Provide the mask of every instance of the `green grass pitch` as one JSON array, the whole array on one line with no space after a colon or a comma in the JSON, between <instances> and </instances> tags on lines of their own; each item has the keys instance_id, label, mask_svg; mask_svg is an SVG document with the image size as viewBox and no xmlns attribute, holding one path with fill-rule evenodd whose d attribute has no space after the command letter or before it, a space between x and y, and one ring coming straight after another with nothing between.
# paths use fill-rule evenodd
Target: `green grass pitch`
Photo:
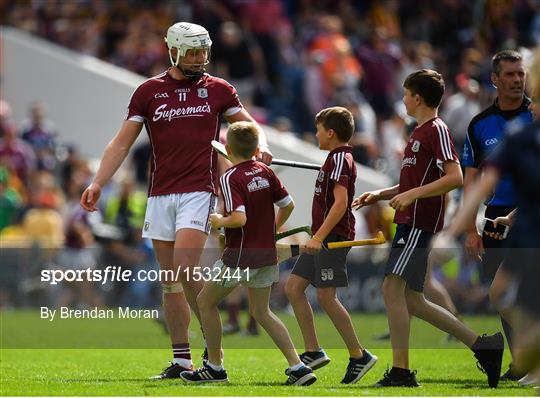
<instances>
[{"instance_id":1,"label":"green grass pitch","mask_svg":"<svg viewBox=\"0 0 540 398\"><path fill-rule=\"evenodd\" d=\"M354 315L353 320L362 343L380 358L377 364L357 385L347 386L339 384L347 363L347 354L337 334L326 317L318 315L316 321L320 339L332 360L329 365L317 371L318 381L310 387L284 387L286 362L264 333L256 337L238 335L224 337L225 365L229 374L230 383L223 385L186 385L181 381L152 381L148 379L166 365L170 355L168 338L153 320L69 320L50 322L41 320L36 312L2 312L2 348L0 352L0 395L5 396L31 396L36 395L59 396L140 396L144 395L165 396L377 396L382 395L405 396L533 396L536 392L531 388L521 388L516 383L504 382L495 390L487 388L486 376L477 370L473 354L459 343L446 341L445 335L419 320L413 322L411 336L411 367L418 370L417 378L422 387L413 389L400 388L378 389L368 387L380 378L392 360L388 342L375 342L371 336L386 329L386 318L382 315ZM495 317L473 317L465 320L474 330L491 333L499 328L499 320ZM201 335L196 322L192 322L192 347L196 365L200 365ZM280 317L287 324L297 346L302 347L298 328L292 316L281 313ZM508 363L510 355L506 351L503 371Z\"/></svg>"}]
</instances>

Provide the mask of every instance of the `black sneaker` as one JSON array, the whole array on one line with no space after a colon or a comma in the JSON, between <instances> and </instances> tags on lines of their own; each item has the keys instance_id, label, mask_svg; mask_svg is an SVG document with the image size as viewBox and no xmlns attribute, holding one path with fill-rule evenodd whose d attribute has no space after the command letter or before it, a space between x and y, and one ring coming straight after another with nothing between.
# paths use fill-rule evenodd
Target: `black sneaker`
<instances>
[{"instance_id":1,"label":"black sneaker","mask_svg":"<svg viewBox=\"0 0 540 398\"><path fill-rule=\"evenodd\" d=\"M508 370L501 376L499 380L502 381L518 381L523 378L526 374L524 373L520 374L516 373L516 371L514 368L512 363L510 363Z\"/></svg>"},{"instance_id":2,"label":"black sneaker","mask_svg":"<svg viewBox=\"0 0 540 398\"><path fill-rule=\"evenodd\" d=\"M289 368L286 369L285 373L288 377L288 378L285 384L288 385L307 386L312 384L318 379L311 368L307 366L302 366L299 370L293 371Z\"/></svg>"},{"instance_id":3,"label":"black sneaker","mask_svg":"<svg viewBox=\"0 0 540 398\"><path fill-rule=\"evenodd\" d=\"M165 379L179 378L181 373L185 371L191 371L193 370L192 366L191 368L186 368L177 364L173 363L171 363L168 367L163 370L161 374L152 377L150 378L154 380Z\"/></svg>"},{"instance_id":4,"label":"black sneaker","mask_svg":"<svg viewBox=\"0 0 540 398\"><path fill-rule=\"evenodd\" d=\"M418 387L420 386L416 379L417 370L409 371L408 374L404 374L395 370L393 367L390 371L385 371L383 378L373 385L372 387Z\"/></svg>"},{"instance_id":5,"label":"black sneaker","mask_svg":"<svg viewBox=\"0 0 540 398\"><path fill-rule=\"evenodd\" d=\"M477 360L477 366L482 372L487 374L488 379L488 383L491 388L496 388L498 384L500 376L504 346L504 340L502 334L499 332L490 336L484 335L480 336L471 348Z\"/></svg>"},{"instance_id":6,"label":"black sneaker","mask_svg":"<svg viewBox=\"0 0 540 398\"><path fill-rule=\"evenodd\" d=\"M374 366L378 359L378 357L373 355L366 350L364 350L364 355L360 358L350 358L349 363L347 367L346 373L341 382L343 384L353 384L360 380L370 369Z\"/></svg>"},{"instance_id":7,"label":"black sneaker","mask_svg":"<svg viewBox=\"0 0 540 398\"><path fill-rule=\"evenodd\" d=\"M229 382L226 370L223 367L222 370L217 371L213 369L205 361L202 367L194 371L185 371L180 374L180 376L185 382L192 383L210 383Z\"/></svg>"},{"instance_id":8,"label":"black sneaker","mask_svg":"<svg viewBox=\"0 0 540 398\"><path fill-rule=\"evenodd\" d=\"M314 370L318 369L328 364L331 361L322 348L318 351L307 351L299 355L302 362L307 366Z\"/></svg>"}]
</instances>

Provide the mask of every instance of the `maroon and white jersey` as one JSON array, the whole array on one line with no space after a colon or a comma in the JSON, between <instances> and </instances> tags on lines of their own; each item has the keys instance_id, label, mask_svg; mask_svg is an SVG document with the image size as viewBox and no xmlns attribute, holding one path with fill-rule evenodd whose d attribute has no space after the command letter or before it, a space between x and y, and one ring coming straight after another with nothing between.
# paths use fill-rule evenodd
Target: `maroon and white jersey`
<instances>
[{"instance_id":1,"label":"maroon and white jersey","mask_svg":"<svg viewBox=\"0 0 540 398\"><path fill-rule=\"evenodd\" d=\"M399 194L417 187L426 185L442 177L444 173L442 164L446 161L452 161L459 162L452 137L447 126L440 118L436 117L415 128L405 149L401 168L399 190ZM404 210L396 212L394 220L395 224L406 224L425 231L434 233L440 231L444 224L445 202L445 194L435 197L420 199L415 202Z\"/></svg>"},{"instance_id":2,"label":"maroon and white jersey","mask_svg":"<svg viewBox=\"0 0 540 398\"><path fill-rule=\"evenodd\" d=\"M315 184L315 188L312 206L312 231L314 235L321 226L335 201L333 192L335 183L342 185L347 188L348 198L348 205L345 214L332 230L329 234L335 234L350 240L354 239L355 235L355 219L351 210L351 204L353 200L355 190L356 172L356 166L351 152L352 148L349 146L341 146L331 151L328 156L319 173Z\"/></svg>"},{"instance_id":3,"label":"maroon and white jersey","mask_svg":"<svg viewBox=\"0 0 540 398\"><path fill-rule=\"evenodd\" d=\"M275 222L274 203L279 207L286 207L292 200L279 179L269 167L257 161L250 160L238 164L227 170L220 178L220 184L225 206L225 211L227 215L235 211L245 212L247 219L246 224L241 228L225 228L226 242L222 260L227 267L254 268L277 264L277 259L275 241Z\"/></svg>"},{"instance_id":4,"label":"maroon and white jersey","mask_svg":"<svg viewBox=\"0 0 540 398\"><path fill-rule=\"evenodd\" d=\"M125 119L144 123L149 136L152 149L150 169L149 196L201 191L217 192L217 152L211 148L211 140L218 139L220 126L220 117L233 115L242 109L236 90L224 80L205 73L200 79L191 79L175 80L167 71L144 82L133 92Z\"/></svg>"}]
</instances>

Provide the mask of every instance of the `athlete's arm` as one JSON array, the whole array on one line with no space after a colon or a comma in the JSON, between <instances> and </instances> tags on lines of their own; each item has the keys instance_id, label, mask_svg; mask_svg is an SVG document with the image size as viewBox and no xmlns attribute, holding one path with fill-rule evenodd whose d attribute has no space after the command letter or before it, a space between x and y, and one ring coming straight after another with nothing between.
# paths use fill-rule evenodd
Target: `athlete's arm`
<instances>
[{"instance_id":1,"label":"athlete's arm","mask_svg":"<svg viewBox=\"0 0 540 398\"><path fill-rule=\"evenodd\" d=\"M237 211L233 211L230 215L226 216L216 213L210 214L210 220L212 227L216 229L221 227L230 228L238 228L242 227L246 224L247 220L247 215L243 212Z\"/></svg>"},{"instance_id":2,"label":"athlete's arm","mask_svg":"<svg viewBox=\"0 0 540 398\"><path fill-rule=\"evenodd\" d=\"M463 206L459 209L447 231L450 236L456 237L466 229L468 224L468 221L477 214L480 203L490 194L498 182L499 178L499 173L494 167L488 167L480 180L480 181L469 190L469 194L465 197Z\"/></svg>"},{"instance_id":3,"label":"athlete's arm","mask_svg":"<svg viewBox=\"0 0 540 398\"><path fill-rule=\"evenodd\" d=\"M374 191L366 192L353 200L352 204L352 208L358 209L364 206L372 205L373 204L380 200L387 200L391 199L399 193L399 183L397 185L390 187Z\"/></svg>"},{"instance_id":4,"label":"athlete's arm","mask_svg":"<svg viewBox=\"0 0 540 398\"><path fill-rule=\"evenodd\" d=\"M473 259L480 260L484 251L483 243L481 234L479 234L476 225L476 214L473 214L469 219L465 220L465 229L466 233L464 245L466 254ZM464 201L466 200L475 184L477 184L480 177L481 179L480 169L473 167L465 167L464 186Z\"/></svg>"},{"instance_id":5,"label":"athlete's arm","mask_svg":"<svg viewBox=\"0 0 540 398\"><path fill-rule=\"evenodd\" d=\"M260 151L257 159L270 166L273 156L271 152L268 147L266 136L263 129L259 125L243 107L239 112L229 116L224 116L228 123L232 123L240 121L245 121L252 122L258 130L259 136L259 145Z\"/></svg>"},{"instance_id":6,"label":"athlete's arm","mask_svg":"<svg viewBox=\"0 0 540 398\"><path fill-rule=\"evenodd\" d=\"M291 200L291 201L288 205L284 207L280 207L276 215L275 223L276 227L276 231L277 231L283 226L290 216L295 206L294 201Z\"/></svg>"},{"instance_id":7,"label":"athlete's arm","mask_svg":"<svg viewBox=\"0 0 540 398\"><path fill-rule=\"evenodd\" d=\"M445 175L438 179L426 185L414 188L397 195L388 203L397 211L404 209L413 203L418 199L427 198L442 195L463 185L463 178L460 165L457 162L448 160L443 163L443 168Z\"/></svg>"},{"instance_id":8,"label":"athlete's arm","mask_svg":"<svg viewBox=\"0 0 540 398\"><path fill-rule=\"evenodd\" d=\"M333 190L334 202L319 229L314 234L312 238L307 242L305 247L307 252L310 254L314 254L320 250L322 246L322 243L332 230L338 223L344 215L347 210L348 194L347 189L345 186L336 183Z\"/></svg>"},{"instance_id":9,"label":"athlete's arm","mask_svg":"<svg viewBox=\"0 0 540 398\"><path fill-rule=\"evenodd\" d=\"M81 197L80 203L83 208L88 211L94 211L98 210L96 205L101 193L101 189L112 177L116 172L128 154L131 147L138 136L142 128L142 123L128 120L125 120L120 129L116 135L105 148L98 170L92 182L89 186L83 193Z\"/></svg>"}]
</instances>

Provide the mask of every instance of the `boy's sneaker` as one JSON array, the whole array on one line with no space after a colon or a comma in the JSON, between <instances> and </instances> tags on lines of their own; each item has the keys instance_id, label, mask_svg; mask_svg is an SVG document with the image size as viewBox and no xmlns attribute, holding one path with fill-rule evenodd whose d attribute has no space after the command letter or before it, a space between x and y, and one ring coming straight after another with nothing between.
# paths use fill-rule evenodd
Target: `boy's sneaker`
<instances>
[{"instance_id":1,"label":"boy's sneaker","mask_svg":"<svg viewBox=\"0 0 540 398\"><path fill-rule=\"evenodd\" d=\"M318 351L307 351L299 355L299 357L304 364L314 370L318 369L328 364L331 361L322 348Z\"/></svg>"},{"instance_id":2,"label":"boy's sneaker","mask_svg":"<svg viewBox=\"0 0 540 398\"><path fill-rule=\"evenodd\" d=\"M181 373L185 371L192 371L193 369L192 367L188 368L186 368L175 363L171 363L168 367L163 370L161 374L151 377L151 379L155 380L164 379L179 378Z\"/></svg>"},{"instance_id":3,"label":"boy's sneaker","mask_svg":"<svg viewBox=\"0 0 540 398\"><path fill-rule=\"evenodd\" d=\"M488 383L491 388L496 388L498 384L500 376L504 346L504 340L502 334L499 332L490 336L484 335L480 336L471 348L477 360L477 367L483 372L487 374L488 379Z\"/></svg>"},{"instance_id":4,"label":"boy's sneaker","mask_svg":"<svg viewBox=\"0 0 540 398\"><path fill-rule=\"evenodd\" d=\"M378 359L378 357L373 355L365 349L362 358L350 358L349 363L347 367L346 373L341 382L343 384L353 384L360 380L370 369L374 366Z\"/></svg>"},{"instance_id":5,"label":"boy's sneaker","mask_svg":"<svg viewBox=\"0 0 540 398\"><path fill-rule=\"evenodd\" d=\"M411 371L409 370L392 368L390 371L386 370L382 379L372 386L375 387L420 387L416 379L417 370Z\"/></svg>"},{"instance_id":6,"label":"boy's sneaker","mask_svg":"<svg viewBox=\"0 0 540 398\"><path fill-rule=\"evenodd\" d=\"M511 362L506 372L502 375L501 376L499 380L502 381L518 381L523 378L526 374L520 374L516 373L516 371L512 363Z\"/></svg>"},{"instance_id":7,"label":"boy's sneaker","mask_svg":"<svg viewBox=\"0 0 540 398\"><path fill-rule=\"evenodd\" d=\"M185 371L180 374L181 379L189 383L210 383L229 382L226 370L223 367L221 370L217 371L213 369L209 366L207 362L204 362L202 367L194 371Z\"/></svg>"},{"instance_id":8,"label":"boy's sneaker","mask_svg":"<svg viewBox=\"0 0 540 398\"><path fill-rule=\"evenodd\" d=\"M288 378L285 384L290 385L307 386L312 384L318 379L311 368L307 366L302 366L300 369L293 371L289 368L286 369L285 373L288 377Z\"/></svg>"},{"instance_id":9,"label":"boy's sneaker","mask_svg":"<svg viewBox=\"0 0 540 398\"><path fill-rule=\"evenodd\" d=\"M518 385L522 387L535 386L536 386L540 385L540 380L534 375L530 373L528 373L519 380L518 381Z\"/></svg>"}]
</instances>

